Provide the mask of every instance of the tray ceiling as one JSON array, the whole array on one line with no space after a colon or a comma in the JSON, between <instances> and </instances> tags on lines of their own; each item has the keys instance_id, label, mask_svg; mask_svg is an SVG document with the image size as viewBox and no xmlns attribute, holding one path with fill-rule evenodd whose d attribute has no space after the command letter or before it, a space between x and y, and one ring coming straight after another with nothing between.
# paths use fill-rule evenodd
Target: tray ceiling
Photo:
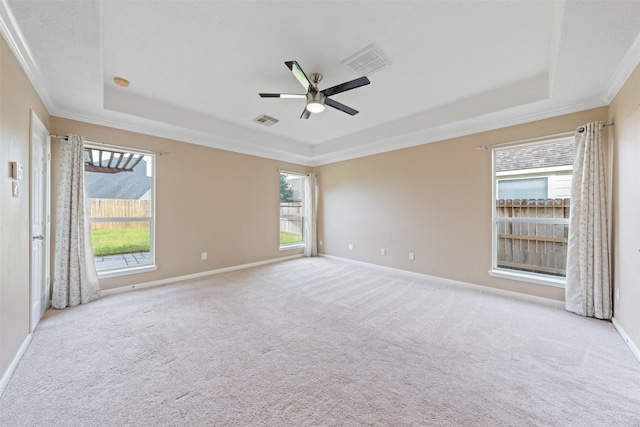
<instances>
[{"instance_id":1,"label":"tray ceiling","mask_svg":"<svg viewBox=\"0 0 640 427\"><path fill-rule=\"evenodd\" d=\"M213 147L311 165L327 163L591 108L608 104L640 59L640 2L620 1L343 1L339 2L279 1L47 1L11 0L2 2L2 30L52 115L110 126ZM296 59L307 73L322 72L321 89L359 77L341 62L368 46L373 46L391 65L368 76L372 84L334 96L335 100L361 111L353 117L331 108L300 121L305 99L262 99L258 92L302 92L299 84L283 62ZM253 120L264 114L279 121L268 128ZM118 75L132 82L128 88L117 87L112 80Z\"/></svg>"}]
</instances>

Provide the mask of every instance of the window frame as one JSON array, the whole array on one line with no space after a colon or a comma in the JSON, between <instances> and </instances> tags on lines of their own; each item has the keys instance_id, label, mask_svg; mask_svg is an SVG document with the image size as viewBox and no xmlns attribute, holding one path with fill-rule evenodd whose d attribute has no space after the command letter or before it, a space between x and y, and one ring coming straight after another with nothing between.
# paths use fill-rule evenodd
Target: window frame
<instances>
[{"instance_id":1,"label":"window frame","mask_svg":"<svg viewBox=\"0 0 640 427\"><path fill-rule=\"evenodd\" d=\"M157 271L155 243L156 227L156 172L157 154L146 151L139 151L134 148L126 147L120 147L112 149L96 144L86 143L85 148L98 150L130 153L140 155L151 159L151 166L147 165L151 172L151 187L149 192L151 199L151 217L134 217L100 218L99 222L121 222L144 221L149 221L149 249L151 260L150 264L111 269L107 270L97 271L98 279L103 279L141 273ZM93 219L89 217L90 222L93 223ZM87 202L91 199L87 195Z\"/></svg>"},{"instance_id":2,"label":"window frame","mask_svg":"<svg viewBox=\"0 0 640 427\"><path fill-rule=\"evenodd\" d=\"M303 173L294 172L283 170L278 170L278 182L280 182L280 175L289 175L296 176L302 179L303 185L301 191L301 212L300 216L301 222L301 234L302 238L301 242L286 244L280 243L281 224L281 201L279 201L278 230L278 242L280 251L304 248L306 241L306 236L304 232L306 219L305 215L306 203L305 197L306 189L305 190L307 176ZM279 196L277 200L281 200Z\"/></svg>"},{"instance_id":3,"label":"window frame","mask_svg":"<svg viewBox=\"0 0 640 427\"><path fill-rule=\"evenodd\" d=\"M499 180L505 179L503 174L496 172L496 154L498 151L552 143L566 141L571 139L571 137L563 137L540 140L529 143L522 143L510 145L502 145L492 148L492 201L491 205L492 211L491 215L492 221L491 235L492 245L492 261L491 268L488 272L489 276L521 281L559 288L565 288L566 284L566 277L559 276L548 274L512 269L505 267L498 267L498 221L496 216L498 184ZM547 218L530 218L525 222L532 223L551 223ZM557 224L565 224L569 227L569 219L558 218L552 223ZM550 170L556 168L550 166Z\"/></svg>"}]
</instances>

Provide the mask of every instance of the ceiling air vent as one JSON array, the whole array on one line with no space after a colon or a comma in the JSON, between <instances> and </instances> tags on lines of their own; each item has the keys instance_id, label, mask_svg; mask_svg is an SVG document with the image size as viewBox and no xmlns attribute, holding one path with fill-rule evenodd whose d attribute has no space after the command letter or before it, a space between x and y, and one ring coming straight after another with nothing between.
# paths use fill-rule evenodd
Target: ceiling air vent
<instances>
[{"instance_id":1,"label":"ceiling air vent","mask_svg":"<svg viewBox=\"0 0 640 427\"><path fill-rule=\"evenodd\" d=\"M361 76L367 76L388 66L389 64L372 46L370 46L341 62L355 73Z\"/></svg>"},{"instance_id":2,"label":"ceiling air vent","mask_svg":"<svg viewBox=\"0 0 640 427\"><path fill-rule=\"evenodd\" d=\"M263 114L254 119L255 122L268 127L273 125L277 123L279 120L269 116Z\"/></svg>"}]
</instances>

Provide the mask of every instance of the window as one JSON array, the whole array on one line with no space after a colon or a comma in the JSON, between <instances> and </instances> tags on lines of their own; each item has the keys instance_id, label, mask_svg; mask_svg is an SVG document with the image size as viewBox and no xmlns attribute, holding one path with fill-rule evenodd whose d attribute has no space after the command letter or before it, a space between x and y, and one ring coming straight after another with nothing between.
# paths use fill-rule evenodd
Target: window
<instances>
[{"instance_id":1,"label":"window","mask_svg":"<svg viewBox=\"0 0 640 427\"><path fill-rule=\"evenodd\" d=\"M494 192L493 227L494 243L492 275L510 277L539 283L563 286L566 270L567 243L569 222L570 196L574 146L573 137L522 146L494 149L493 156L494 178Z\"/></svg>"},{"instance_id":2,"label":"window","mask_svg":"<svg viewBox=\"0 0 640 427\"><path fill-rule=\"evenodd\" d=\"M131 151L107 150L99 147L85 146L85 176L87 196L91 214L91 235L96 269L100 278L155 269L153 239L154 225L154 156Z\"/></svg>"},{"instance_id":3,"label":"window","mask_svg":"<svg viewBox=\"0 0 640 427\"><path fill-rule=\"evenodd\" d=\"M509 179L504 179L498 180L497 187L498 199L529 199L548 198L548 177L543 177L541 178L531 178Z\"/></svg>"},{"instance_id":4,"label":"window","mask_svg":"<svg viewBox=\"0 0 640 427\"><path fill-rule=\"evenodd\" d=\"M286 172L280 172L279 176L280 180L280 233L279 243L281 249L294 248L303 246L304 242L304 192L306 176L298 174Z\"/></svg>"}]
</instances>

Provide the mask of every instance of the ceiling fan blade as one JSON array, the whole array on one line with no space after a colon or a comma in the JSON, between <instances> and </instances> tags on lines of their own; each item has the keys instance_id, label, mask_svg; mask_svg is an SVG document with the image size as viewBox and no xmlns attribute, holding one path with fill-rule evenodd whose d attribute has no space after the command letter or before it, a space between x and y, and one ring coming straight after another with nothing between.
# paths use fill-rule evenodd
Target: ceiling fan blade
<instances>
[{"instance_id":1,"label":"ceiling fan blade","mask_svg":"<svg viewBox=\"0 0 640 427\"><path fill-rule=\"evenodd\" d=\"M315 89L315 87L299 65L296 61L287 61L285 63L290 70L291 70L293 74L305 89L308 92Z\"/></svg>"},{"instance_id":2,"label":"ceiling fan blade","mask_svg":"<svg viewBox=\"0 0 640 427\"><path fill-rule=\"evenodd\" d=\"M327 97L339 93L360 87L366 85L370 84L370 80L364 76L326 89L320 91Z\"/></svg>"},{"instance_id":3,"label":"ceiling fan blade","mask_svg":"<svg viewBox=\"0 0 640 427\"><path fill-rule=\"evenodd\" d=\"M325 105L330 106L353 116L354 115L358 114L358 111L345 105L334 100L329 98L325 98Z\"/></svg>"},{"instance_id":4,"label":"ceiling fan blade","mask_svg":"<svg viewBox=\"0 0 640 427\"><path fill-rule=\"evenodd\" d=\"M305 108L301 116L300 115L300 119L308 119L310 117L311 113L306 107Z\"/></svg>"},{"instance_id":5,"label":"ceiling fan blade","mask_svg":"<svg viewBox=\"0 0 640 427\"><path fill-rule=\"evenodd\" d=\"M259 93L260 97L267 98L306 98L306 94L289 94L269 93Z\"/></svg>"}]
</instances>

